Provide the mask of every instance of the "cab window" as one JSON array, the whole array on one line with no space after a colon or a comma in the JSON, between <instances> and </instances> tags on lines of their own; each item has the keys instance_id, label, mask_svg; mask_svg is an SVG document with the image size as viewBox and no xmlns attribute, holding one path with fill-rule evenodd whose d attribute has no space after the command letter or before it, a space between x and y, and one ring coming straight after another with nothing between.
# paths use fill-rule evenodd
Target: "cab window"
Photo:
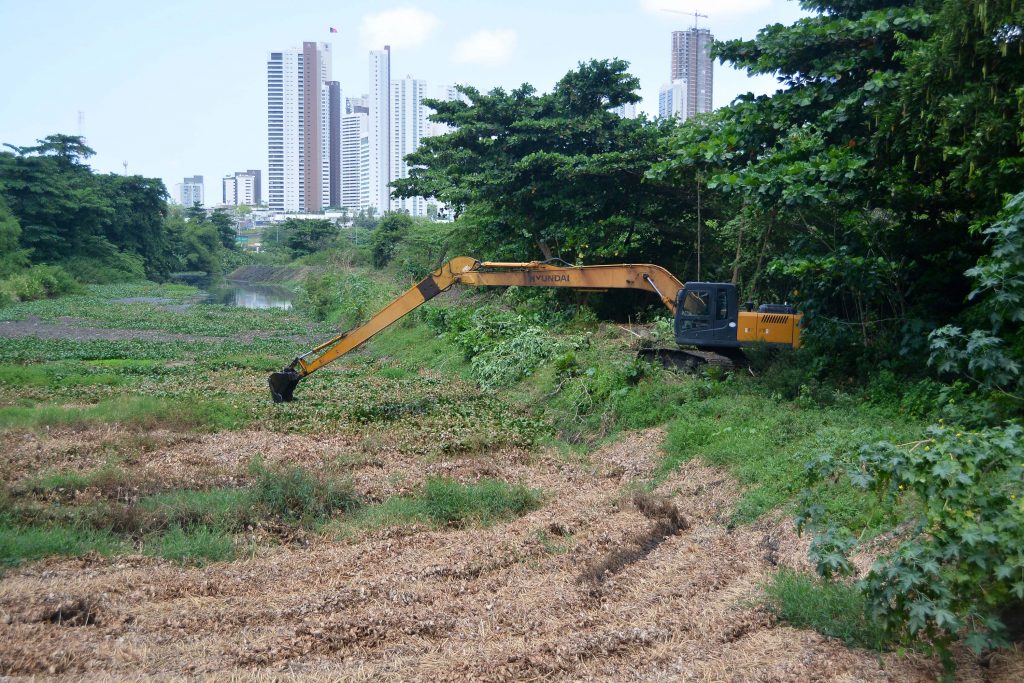
<instances>
[{"instance_id":1,"label":"cab window","mask_svg":"<svg viewBox=\"0 0 1024 683\"><path fill-rule=\"evenodd\" d=\"M706 290L691 290L686 293L682 306L683 310L687 315L698 316L706 316L708 312L708 306L709 292Z\"/></svg>"},{"instance_id":2,"label":"cab window","mask_svg":"<svg viewBox=\"0 0 1024 683\"><path fill-rule=\"evenodd\" d=\"M724 289L719 289L717 293L716 320L725 320L728 316L728 292Z\"/></svg>"}]
</instances>

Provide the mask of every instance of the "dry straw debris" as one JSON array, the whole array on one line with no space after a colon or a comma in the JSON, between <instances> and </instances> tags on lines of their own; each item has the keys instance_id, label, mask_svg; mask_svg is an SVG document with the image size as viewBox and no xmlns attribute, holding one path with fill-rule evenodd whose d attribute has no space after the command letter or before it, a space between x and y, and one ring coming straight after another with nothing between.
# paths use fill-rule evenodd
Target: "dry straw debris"
<instances>
[{"instance_id":1,"label":"dry straw debris","mask_svg":"<svg viewBox=\"0 0 1024 683\"><path fill-rule=\"evenodd\" d=\"M499 452L443 461L423 461L384 449L362 459L356 442L287 438L288 454L259 432L204 437L186 442L160 438L147 461L155 476L178 481L211 475L228 476L258 453L269 460L293 458L313 468L342 460L362 493L381 497L435 475L469 481L486 475L544 490L544 506L520 518L486 528L373 530L345 540L314 538L307 548L285 545L263 550L248 559L198 568L142 557L43 561L9 572L0 584L0 673L10 676L59 675L72 678L199 677L226 680L425 680L933 681L940 670L923 657L855 651L812 632L781 625L758 603L759 587L778 566L801 566L805 546L782 517L730 529L726 519L740 487L722 472L691 461L650 494L622 495L652 473L663 433L649 429L592 453L587 463L566 462L554 453ZM986 680L1021 680L1021 657L1011 653L992 658ZM69 436L76 446L38 455L41 460L93 459L91 436ZM965 655L961 670L964 680L982 680L978 666Z\"/></svg>"}]
</instances>

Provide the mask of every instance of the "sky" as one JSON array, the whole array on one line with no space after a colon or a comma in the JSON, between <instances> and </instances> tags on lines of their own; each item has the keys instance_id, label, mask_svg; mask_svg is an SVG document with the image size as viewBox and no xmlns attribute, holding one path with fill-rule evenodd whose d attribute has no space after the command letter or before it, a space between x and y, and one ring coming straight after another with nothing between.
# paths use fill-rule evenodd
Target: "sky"
<instances>
[{"instance_id":1,"label":"sky","mask_svg":"<svg viewBox=\"0 0 1024 683\"><path fill-rule=\"evenodd\" d=\"M219 202L221 178L236 171L266 168L266 63L268 52L301 46L303 40L332 42L334 80L339 80L345 97L367 93L369 50L392 45L392 78L410 76L426 80L430 89L442 84L468 84L483 90L529 83L544 93L582 60L625 58L641 82L642 111L656 114L658 88L669 79L671 31L691 28L699 11L699 26L710 28L716 39L751 38L769 23L791 23L803 14L792 0L419 0L392 2L365 0L303 1L145 0L0 0L0 138L0 142L23 146L52 133L82 134L97 153L89 162L99 172L135 173L163 179L169 190L185 176L203 175L208 206ZM745 92L772 93L778 86L771 76L748 78L745 73L716 62L714 76L714 106L719 108Z\"/></svg>"}]
</instances>

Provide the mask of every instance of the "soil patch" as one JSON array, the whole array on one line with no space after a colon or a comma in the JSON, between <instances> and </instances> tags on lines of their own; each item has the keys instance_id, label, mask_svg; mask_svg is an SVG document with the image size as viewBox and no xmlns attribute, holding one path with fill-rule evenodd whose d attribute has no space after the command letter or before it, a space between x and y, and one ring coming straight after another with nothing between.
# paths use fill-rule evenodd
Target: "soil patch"
<instances>
[{"instance_id":1,"label":"soil patch","mask_svg":"<svg viewBox=\"0 0 1024 683\"><path fill-rule=\"evenodd\" d=\"M486 528L432 529L401 527L362 531L341 541L326 533L302 547L264 547L247 560L195 568L143 557L44 561L11 571L0 583L0 673L10 675L48 674L119 678L139 676L340 680L529 680L933 681L940 671L934 662L915 655L877 654L851 649L815 633L778 624L760 604L760 586L777 567L802 565L807 540L796 538L788 519L767 519L731 530L727 522L740 487L721 471L693 462L685 464L649 497L631 498L623 476L608 476L628 464L639 478L657 462L660 430L635 433L592 454L588 464L568 463L552 452L527 454L511 450L480 456L428 462L387 450L361 460L358 444L273 435L273 442L254 432L159 446L149 459L159 472L198 472L203 467L231 467L254 454L327 467L339 453L362 494L384 497L441 473L466 482L488 475L544 490L545 506L520 518ZM579 582L580 569L636 545L646 534L660 541L604 576L598 594ZM87 628L68 628L38 616L78 602L103 609ZM994 681L1021 664L1019 655L994 656L985 676ZM961 652L963 680L982 680L975 661ZM186 462L186 451L219 464Z\"/></svg>"}]
</instances>

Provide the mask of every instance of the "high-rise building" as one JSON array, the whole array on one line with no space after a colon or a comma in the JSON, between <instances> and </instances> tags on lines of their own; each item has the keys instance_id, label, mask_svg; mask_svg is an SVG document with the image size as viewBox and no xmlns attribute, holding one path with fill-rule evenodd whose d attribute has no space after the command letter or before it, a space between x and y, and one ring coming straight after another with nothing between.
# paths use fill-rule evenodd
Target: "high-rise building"
<instances>
[{"instance_id":1,"label":"high-rise building","mask_svg":"<svg viewBox=\"0 0 1024 683\"><path fill-rule=\"evenodd\" d=\"M370 167L369 172L369 204L382 213L390 209L390 189L388 185L392 177L391 166L391 147L390 46L385 46L383 50L374 50L370 52L369 68L368 134Z\"/></svg>"},{"instance_id":2,"label":"high-rise building","mask_svg":"<svg viewBox=\"0 0 1024 683\"><path fill-rule=\"evenodd\" d=\"M675 117L681 120L688 118L688 89L686 81L678 79L662 86L659 90L659 118Z\"/></svg>"},{"instance_id":3,"label":"high-rise building","mask_svg":"<svg viewBox=\"0 0 1024 683\"><path fill-rule=\"evenodd\" d=\"M304 42L301 50L294 49L270 53L267 64L268 102L268 204L272 210L317 212L330 204L330 122L329 118L331 63L331 46L327 43Z\"/></svg>"},{"instance_id":4,"label":"high-rise building","mask_svg":"<svg viewBox=\"0 0 1024 683\"><path fill-rule=\"evenodd\" d=\"M355 97L345 98L345 114L358 113L369 113L369 95L364 95L360 97Z\"/></svg>"},{"instance_id":5,"label":"high-rise building","mask_svg":"<svg viewBox=\"0 0 1024 683\"><path fill-rule=\"evenodd\" d=\"M186 207L191 207L198 203L200 206L204 206L204 185L203 176L199 175L192 177L186 177L181 185L180 198L181 204Z\"/></svg>"},{"instance_id":6,"label":"high-rise building","mask_svg":"<svg viewBox=\"0 0 1024 683\"><path fill-rule=\"evenodd\" d=\"M247 171L243 172L237 172L233 175L225 176L222 181L222 203L226 205L241 206L245 205L252 206L257 204L256 196L259 183L259 171Z\"/></svg>"},{"instance_id":7,"label":"high-rise building","mask_svg":"<svg viewBox=\"0 0 1024 683\"><path fill-rule=\"evenodd\" d=\"M370 172L368 146L368 113L363 111L346 114L341 118L340 151L341 162L340 171L341 193L340 206L356 211L365 209L370 205L369 188L369 178Z\"/></svg>"},{"instance_id":8,"label":"high-rise building","mask_svg":"<svg viewBox=\"0 0 1024 683\"><path fill-rule=\"evenodd\" d=\"M253 197L254 205L262 205L262 171L258 169L249 169L244 172L254 178L254 184Z\"/></svg>"},{"instance_id":9,"label":"high-rise building","mask_svg":"<svg viewBox=\"0 0 1024 683\"><path fill-rule=\"evenodd\" d=\"M430 123L427 119L430 109L422 104L427 95L427 82L409 77L391 81L391 148L392 152L391 167L391 181L408 177L409 173L405 156L415 151L423 139L431 135ZM406 212L414 216L426 216L426 200L420 196L411 198L391 198L390 210Z\"/></svg>"},{"instance_id":10,"label":"high-rise building","mask_svg":"<svg viewBox=\"0 0 1024 683\"><path fill-rule=\"evenodd\" d=\"M344 113L342 109L343 105L342 94L340 83L336 81L331 81L327 83L329 91L329 174L330 182L329 203L331 207L342 207L342 180L341 173L342 169L341 154L341 120Z\"/></svg>"},{"instance_id":11,"label":"high-rise building","mask_svg":"<svg viewBox=\"0 0 1024 683\"><path fill-rule=\"evenodd\" d=\"M713 76L713 62L710 56L710 48L714 39L709 29L695 27L689 30L672 32L672 45L670 82L685 81L687 85L685 114L684 119L698 114L712 111Z\"/></svg>"},{"instance_id":12,"label":"high-rise building","mask_svg":"<svg viewBox=\"0 0 1024 683\"><path fill-rule=\"evenodd\" d=\"M610 109L611 112L614 113L623 118L637 118L637 105L634 103L624 103Z\"/></svg>"}]
</instances>

